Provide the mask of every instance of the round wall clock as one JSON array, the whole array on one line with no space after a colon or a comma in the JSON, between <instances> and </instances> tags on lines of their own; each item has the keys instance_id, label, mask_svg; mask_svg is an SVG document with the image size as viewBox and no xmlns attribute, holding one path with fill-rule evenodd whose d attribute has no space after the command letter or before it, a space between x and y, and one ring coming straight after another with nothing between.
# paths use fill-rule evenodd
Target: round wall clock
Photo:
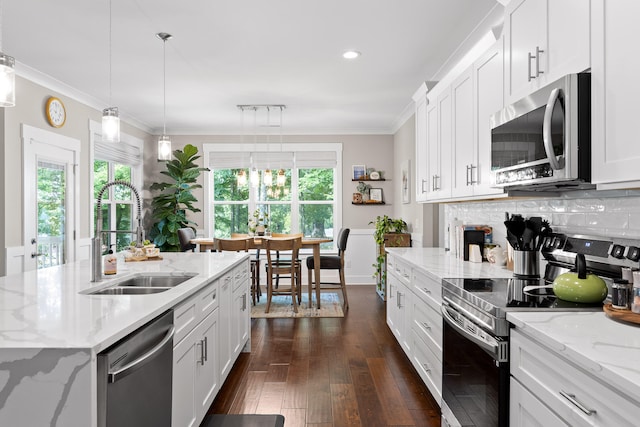
<instances>
[{"instance_id":1,"label":"round wall clock","mask_svg":"<svg viewBox=\"0 0 640 427\"><path fill-rule=\"evenodd\" d=\"M50 97L47 101L45 109L45 113L48 121L51 126L58 128L62 127L65 123L66 119L66 111L64 105L60 99L56 97Z\"/></svg>"}]
</instances>

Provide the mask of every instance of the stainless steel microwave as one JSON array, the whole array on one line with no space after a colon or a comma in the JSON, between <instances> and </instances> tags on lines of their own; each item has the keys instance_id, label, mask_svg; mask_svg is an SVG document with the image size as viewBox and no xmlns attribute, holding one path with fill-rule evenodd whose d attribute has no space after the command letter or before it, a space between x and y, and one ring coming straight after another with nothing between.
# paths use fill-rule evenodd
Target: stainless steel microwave
<instances>
[{"instance_id":1,"label":"stainless steel microwave","mask_svg":"<svg viewBox=\"0 0 640 427\"><path fill-rule=\"evenodd\" d=\"M542 88L491 116L491 166L493 185L512 191L561 191L594 188L590 183L591 175L591 75L586 73L568 75Z\"/></svg>"}]
</instances>

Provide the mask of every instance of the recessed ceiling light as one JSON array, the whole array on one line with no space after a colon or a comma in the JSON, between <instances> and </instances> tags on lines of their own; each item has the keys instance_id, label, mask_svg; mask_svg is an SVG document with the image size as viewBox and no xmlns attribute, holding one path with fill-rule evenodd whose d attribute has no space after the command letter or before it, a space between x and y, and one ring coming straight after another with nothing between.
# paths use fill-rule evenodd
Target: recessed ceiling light
<instances>
[{"instance_id":1,"label":"recessed ceiling light","mask_svg":"<svg viewBox=\"0 0 640 427\"><path fill-rule=\"evenodd\" d=\"M348 50L343 53L343 57L346 59L353 59L358 58L361 54L360 52L353 50Z\"/></svg>"}]
</instances>

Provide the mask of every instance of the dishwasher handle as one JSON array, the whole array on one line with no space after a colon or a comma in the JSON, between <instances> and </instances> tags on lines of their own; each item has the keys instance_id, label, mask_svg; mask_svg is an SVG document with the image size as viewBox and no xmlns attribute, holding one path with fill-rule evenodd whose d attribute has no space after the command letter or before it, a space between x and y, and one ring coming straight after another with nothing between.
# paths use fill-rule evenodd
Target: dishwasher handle
<instances>
[{"instance_id":1,"label":"dishwasher handle","mask_svg":"<svg viewBox=\"0 0 640 427\"><path fill-rule=\"evenodd\" d=\"M167 345L171 345L175 331L175 327L172 325L171 327L163 338L158 344L138 358L117 370L108 372L108 383L114 383L142 367L153 359L155 355L162 351Z\"/></svg>"}]
</instances>

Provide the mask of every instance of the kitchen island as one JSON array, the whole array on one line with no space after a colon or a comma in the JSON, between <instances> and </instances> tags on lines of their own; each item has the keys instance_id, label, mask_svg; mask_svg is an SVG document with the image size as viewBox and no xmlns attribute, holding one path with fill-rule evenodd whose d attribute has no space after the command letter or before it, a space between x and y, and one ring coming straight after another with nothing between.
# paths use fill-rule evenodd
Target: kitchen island
<instances>
[{"instance_id":1,"label":"kitchen island","mask_svg":"<svg viewBox=\"0 0 640 427\"><path fill-rule=\"evenodd\" d=\"M248 269L249 255L232 253L162 253L163 260L121 263L117 276L95 283L90 282L89 261L84 261L0 278L0 425L13 426L96 426L97 413L96 390L96 355L166 311L175 307L239 266ZM143 295L89 295L85 293L89 288L100 289L135 273L196 274L193 278L165 292Z\"/></svg>"}]
</instances>

